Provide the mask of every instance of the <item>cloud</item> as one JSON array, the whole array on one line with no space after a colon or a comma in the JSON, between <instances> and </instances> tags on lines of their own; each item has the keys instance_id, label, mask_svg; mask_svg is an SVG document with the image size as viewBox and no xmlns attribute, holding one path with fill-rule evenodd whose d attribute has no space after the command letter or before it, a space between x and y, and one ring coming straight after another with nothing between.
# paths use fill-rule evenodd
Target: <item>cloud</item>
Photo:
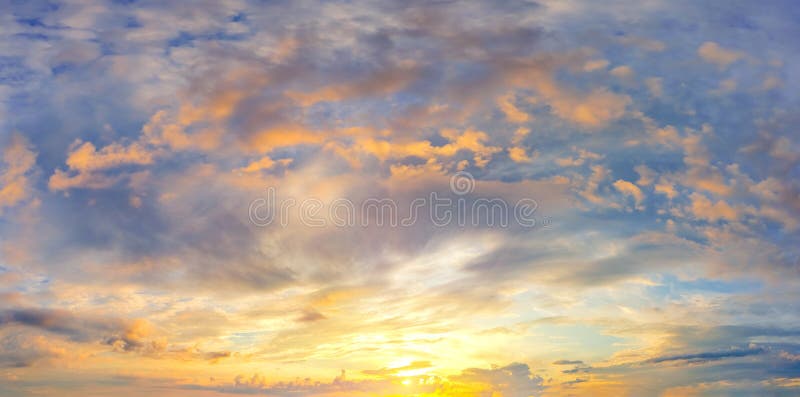
<instances>
[{"instance_id":1,"label":"cloud","mask_svg":"<svg viewBox=\"0 0 800 397\"><path fill-rule=\"evenodd\" d=\"M604 157L603 155L582 149L573 148L573 150L577 150L578 154L577 157L570 157L556 158L555 161L557 165L564 167L576 166L580 166L589 161L598 160L602 159Z\"/></svg>"},{"instance_id":2,"label":"cloud","mask_svg":"<svg viewBox=\"0 0 800 397\"><path fill-rule=\"evenodd\" d=\"M610 122L620 118L624 115L627 107L631 102L631 98L626 95L617 94L604 89L597 89L585 94L574 94L564 93L560 89L553 87L552 89L548 87L543 94L549 99L555 114L564 119L572 121L580 125L591 128L601 128Z\"/></svg>"},{"instance_id":3,"label":"cloud","mask_svg":"<svg viewBox=\"0 0 800 397\"><path fill-rule=\"evenodd\" d=\"M705 352L679 355L654 357L645 361L645 363L651 364L655 364L674 361L686 361L692 363L704 362L708 361L719 360L727 358L734 358L762 354L766 352L763 348L753 347L754 348L740 349L733 349L726 351Z\"/></svg>"},{"instance_id":4,"label":"cloud","mask_svg":"<svg viewBox=\"0 0 800 397\"><path fill-rule=\"evenodd\" d=\"M652 185L656 175L656 172L644 165L639 165L633 168L639 176L639 179L635 182L639 185L644 186Z\"/></svg>"},{"instance_id":5,"label":"cloud","mask_svg":"<svg viewBox=\"0 0 800 397\"><path fill-rule=\"evenodd\" d=\"M707 41L698 48L697 52L700 57L707 62L715 64L721 69L725 69L731 64L745 57L745 54L739 51L731 50L722 47L715 42Z\"/></svg>"},{"instance_id":6,"label":"cloud","mask_svg":"<svg viewBox=\"0 0 800 397\"><path fill-rule=\"evenodd\" d=\"M709 326L667 326L667 335L664 348L649 352L630 350L616 357L613 363L582 368L583 372L591 374L586 385L574 385L587 391L599 389L608 394L614 394L622 392L641 394L655 390L659 393L687 388L700 389L717 382L725 384L715 386L730 393L738 390L766 390L765 380L777 377L792 376L797 373L798 367L781 364L782 358L780 345L753 343L752 340L767 337L789 337L792 331L774 328L729 326L710 327ZM664 331L663 324L656 322L656 328L645 327L634 329L609 325L613 329L625 333L630 332L647 334L657 329ZM784 389L780 386L775 389L785 393L794 392L790 388ZM605 389L612 378L617 386ZM549 392L561 392L554 385ZM737 382L748 382L744 389Z\"/></svg>"},{"instance_id":7,"label":"cloud","mask_svg":"<svg viewBox=\"0 0 800 397\"><path fill-rule=\"evenodd\" d=\"M296 321L306 323L314 322L326 319L327 317L315 310L311 309L307 309L302 312L302 315L297 318Z\"/></svg>"},{"instance_id":8,"label":"cloud","mask_svg":"<svg viewBox=\"0 0 800 397\"><path fill-rule=\"evenodd\" d=\"M0 340L0 368L20 368L32 366L41 361L51 359L55 359L66 356L67 352L66 348L56 343L44 336L28 333L17 332L5 335Z\"/></svg>"},{"instance_id":9,"label":"cloud","mask_svg":"<svg viewBox=\"0 0 800 397\"><path fill-rule=\"evenodd\" d=\"M625 45L630 45L638 47L643 49L647 51L656 52L660 52L666 50L666 45L663 41L642 37L628 36L624 36L619 38L619 42Z\"/></svg>"},{"instance_id":10,"label":"cloud","mask_svg":"<svg viewBox=\"0 0 800 397\"><path fill-rule=\"evenodd\" d=\"M738 84L736 80L732 79L727 79L720 81L719 85L717 88L710 91L713 95L722 95L730 93L736 90Z\"/></svg>"},{"instance_id":11,"label":"cloud","mask_svg":"<svg viewBox=\"0 0 800 397\"><path fill-rule=\"evenodd\" d=\"M77 141L72 144L66 160L66 164L70 169L78 171L93 171L117 167L125 165L144 165L153 163L152 154L144 150L142 147L135 143L127 147L116 143L107 146L98 151L91 142L85 142Z\"/></svg>"},{"instance_id":12,"label":"cloud","mask_svg":"<svg viewBox=\"0 0 800 397\"><path fill-rule=\"evenodd\" d=\"M531 374L529 367L525 364L515 363L501 367L494 367L490 369L476 368L465 369L458 374L445 377L434 375L426 375L403 377L394 376L397 372L385 369L365 372L371 375L377 375L381 379L371 379L351 380L344 369L332 380L327 382L315 381L310 378L298 379L294 381L272 381L266 377L258 374L250 376L238 375L231 384L215 385L182 385L177 387L189 390L213 390L223 394L261 394L279 396L368 396L386 396L413 393L417 394L474 396L491 395L499 395L513 397L526 397L542 395L544 379ZM429 368L431 363L420 361L411 363L403 370L422 369Z\"/></svg>"},{"instance_id":13,"label":"cloud","mask_svg":"<svg viewBox=\"0 0 800 397\"><path fill-rule=\"evenodd\" d=\"M576 360L559 360L552 363L554 365L582 365L584 361Z\"/></svg>"},{"instance_id":14,"label":"cloud","mask_svg":"<svg viewBox=\"0 0 800 397\"><path fill-rule=\"evenodd\" d=\"M660 98L663 96L663 79L656 77L650 77L645 80L646 87L647 87L650 93L653 97Z\"/></svg>"},{"instance_id":15,"label":"cloud","mask_svg":"<svg viewBox=\"0 0 800 397\"><path fill-rule=\"evenodd\" d=\"M790 7L761 7L740 2L723 8L697 3L611 1L604 4L543 2L396 5L386 1L299 4L275 1L256 8L245 2L62 4L55 8L14 1L0 18L0 35L6 38L0 58L0 131L25 131L24 138L2 138L0 301L3 378L0 394L172 394L373 395L377 394L504 395L555 395L645 395L687 392L754 395L795 394L797 336L789 331L750 329L765 320L790 329L800 314L795 308L798 201L796 124L797 81ZM535 227L435 226L426 215L409 227L308 227L294 211L286 225L255 226L247 209L272 186L281 200L389 198L402 205L434 192L454 201L498 197L512 205L522 197L537 202ZM467 171L475 180L474 193L456 197L449 188L451 175ZM554 363L541 371L523 364L489 367L487 363ZM719 96L714 90L720 82L736 95ZM729 76L709 76L706 62L719 72L736 72ZM560 357L590 358L590 366ZM697 48L696 36L712 40ZM716 43L736 42L736 51ZM756 347L764 352L736 356Z\"/></svg>"},{"instance_id":16,"label":"cloud","mask_svg":"<svg viewBox=\"0 0 800 397\"><path fill-rule=\"evenodd\" d=\"M336 102L372 96L390 95L400 91L419 78L420 70L416 65L410 62L404 62L394 65L386 65L371 73L354 81L327 86L310 93L288 92L287 96L296 100L306 107L322 101L329 102Z\"/></svg>"},{"instance_id":17,"label":"cloud","mask_svg":"<svg viewBox=\"0 0 800 397\"><path fill-rule=\"evenodd\" d=\"M291 163L293 159L283 159L276 161L267 156L262 157L262 158L252 162L245 167L240 169L241 172L256 172L264 170L268 170L279 164L285 166Z\"/></svg>"},{"instance_id":18,"label":"cloud","mask_svg":"<svg viewBox=\"0 0 800 397\"><path fill-rule=\"evenodd\" d=\"M509 157L514 161L520 163L527 163L532 161L532 159L526 152L524 148L520 147L512 147L508 149L509 153Z\"/></svg>"},{"instance_id":19,"label":"cloud","mask_svg":"<svg viewBox=\"0 0 800 397\"><path fill-rule=\"evenodd\" d=\"M598 60L593 60L587 61L584 65L583 70L587 72L592 72L597 70L604 69L609 65L608 61L604 59L596 59Z\"/></svg>"},{"instance_id":20,"label":"cloud","mask_svg":"<svg viewBox=\"0 0 800 397\"><path fill-rule=\"evenodd\" d=\"M32 183L31 179L36 161L36 154L31 148L27 140L21 135L16 134L11 137L11 142L4 148L2 157L3 165L0 169L0 214L5 207L12 207L28 199L32 194Z\"/></svg>"},{"instance_id":21,"label":"cloud","mask_svg":"<svg viewBox=\"0 0 800 397\"><path fill-rule=\"evenodd\" d=\"M407 365L398 367L388 368L384 368L377 370L365 370L361 372L368 375L387 376L396 375L401 372L407 371L425 369L433 367L430 361L414 361Z\"/></svg>"},{"instance_id":22,"label":"cloud","mask_svg":"<svg viewBox=\"0 0 800 397\"><path fill-rule=\"evenodd\" d=\"M761 89L766 90L773 90L778 88L782 86L783 82L781 79L775 76L766 76L763 81L761 85Z\"/></svg>"},{"instance_id":23,"label":"cloud","mask_svg":"<svg viewBox=\"0 0 800 397\"><path fill-rule=\"evenodd\" d=\"M640 188L634 184L630 182L626 181L620 179L620 180L615 181L613 185L615 189L624 194L630 196L634 198L637 209L643 209L642 204L644 200L644 195Z\"/></svg>"},{"instance_id":24,"label":"cloud","mask_svg":"<svg viewBox=\"0 0 800 397\"><path fill-rule=\"evenodd\" d=\"M634 71L629 66L625 65L620 65L610 70L609 72L611 75L624 80L632 78L634 75Z\"/></svg>"},{"instance_id":25,"label":"cloud","mask_svg":"<svg viewBox=\"0 0 800 397\"><path fill-rule=\"evenodd\" d=\"M590 167L591 171L591 175L586 180L583 189L579 193L581 197L582 197L591 203L596 205L613 206L613 204L609 203L603 196L599 194L600 184L606 180L609 175L608 170L601 165L594 165Z\"/></svg>"},{"instance_id":26,"label":"cloud","mask_svg":"<svg viewBox=\"0 0 800 397\"><path fill-rule=\"evenodd\" d=\"M529 121L530 117L528 114L520 110L514 103L515 96L511 93L505 95L498 98L497 101L498 106L505 116L508 121L512 123L524 123Z\"/></svg>"},{"instance_id":27,"label":"cloud","mask_svg":"<svg viewBox=\"0 0 800 397\"><path fill-rule=\"evenodd\" d=\"M174 150L185 150L196 149L208 151L215 149L219 146L223 129L216 127L195 128L190 134L186 129L193 129L192 124L199 121L203 121L205 110L196 108L191 105L186 104L179 110L177 115L171 113L166 110L158 110L142 128L142 136L139 140L146 144L157 146L166 146ZM219 113L226 114L230 112L230 104L222 111L211 113L219 118ZM216 102L214 106L221 106ZM230 98L225 98L230 101Z\"/></svg>"},{"instance_id":28,"label":"cloud","mask_svg":"<svg viewBox=\"0 0 800 397\"><path fill-rule=\"evenodd\" d=\"M667 181L661 178L658 183L654 187L654 192L665 195L668 199L672 199L677 197L678 193L674 185Z\"/></svg>"},{"instance_id":29,"label":"cloud","mask_svg":"<svg viewBox=\"0 0 800 397\"><path fill-rule=\"evenodd\" d=\"M119 319L87 316L85 317L77 316L68 311L62 310L38 309L16 309L0 312L0 326L12 324L18 324L43 330L68 337L74 341L83 342L94 339L98 340L107 335L120 335L115 337L130 345L137 345L143 336L147 336L146 330L147 323L142 320L130 322Z\"/></svg>"},{"instance_id":30,"label":"cloud","mask_svg":"<svg viewBox=\"0 0 800 397\"><path fill-rule=\"evenodd\" d=\"M114 177L108 177L98 172L127 165L148 165L154 162L154 153L137 142L126 146L116 143L107 146L98 151L92 142L75 141L71 148L66 160L69 172L57 169L48 182L51 190L64 190L77 187L94 188L106 188L115 182Z\"/></svg>"},{"instance_id":31,"label":"cloud","mask_svg":"<svg viewBox=\"0 0 800 397\"><path fill-rule=\"evenodd\" d=\"M691 201L691 205L690 209L692 213L696 218L715 222L721 220L735 221L739 218L740 213L726 202L722 200L718 200L717 202L713 202L705 196L696 192L690 195Z\"/></svg>"},{"instance_id":32,"label":"cloud","mask_svg":"<svg viewBox=\"0 0 800 397\"><path fill-rule=\"evenodd\" d=\"M543 384L544 380L540 377L532 374L527 364L515 363L503 367L488 369L472 368L464 370L460 375L451 376L449 379L453 381L470 384L481 384L486 386L478 386L483 393L499 394L503 396L516 397L526 397L539 394L544 390Z\"/></svg>"},{"instance_id":33,"label":"cloud","mask_svg":"<svg viewBox=\"0 0 800 397\"><path fill-rule=\"evenodd\" d=\"M56 169L49 179L48 184L49 189L53 191L66 190L77 188L100 189L111 187L121 179L117 176L111 176L95 173L79 173L70 175L70 173Z\"/></svg>"},{"instance_id":34,"label":"cloud","mask_svg":"<svg viewBox=\"0 0 800 397\"><path fill-rule=\"evenodd\" d=\"M373 156L382 161L396 160L411 156L422 158L430 161L437 161L439 157L446 158L452 158L464 151L472 152L472 159L475 166L482 168L491 160L494 154L503 150L498 146L491 146L487 144L489 137L487 133L471 129L460 132L454 129L442 129L439 134L448 142L442 145L435 146L428 140L394 142L388 139L376 139L370 136L359 138L356 142L355 152L362 152ZM349 155L350 151L342 152Z\"/></svg>"}]
</instances>

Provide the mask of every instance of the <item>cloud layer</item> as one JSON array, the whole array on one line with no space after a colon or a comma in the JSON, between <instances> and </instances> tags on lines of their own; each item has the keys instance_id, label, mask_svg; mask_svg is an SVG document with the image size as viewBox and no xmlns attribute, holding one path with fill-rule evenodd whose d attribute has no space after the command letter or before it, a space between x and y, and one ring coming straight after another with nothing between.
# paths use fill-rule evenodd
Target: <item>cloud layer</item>
<instances>
[{"instance_id":1,"label":"cloud layer","mask_svg":"<svg viewBox=\"0 0 800 397\"><path fill-rule=\"evenodd\" d=\"M714 5L677 1L451 3L210 1L181 4L146 1L0 2L0 100L0 395L129 395L206 396L243 394L325 396L380 395L461 396L668 395L797 394L800 383L800 314L797 309L800 223L800 148L797 126L799 9L792 1ZM434 199L479 211L444 222L417 199ZM265 203L272 191L284 218L268 225L253 221L253 203ZM375 203L351 227L338 224L350 215L343 203ZM388 201L398 206L398 221L417 209L413 222L385 222ZM499 223L498 205L508 205L508 220L527 214L528 222Z\"/></svg>"}]
</instances>

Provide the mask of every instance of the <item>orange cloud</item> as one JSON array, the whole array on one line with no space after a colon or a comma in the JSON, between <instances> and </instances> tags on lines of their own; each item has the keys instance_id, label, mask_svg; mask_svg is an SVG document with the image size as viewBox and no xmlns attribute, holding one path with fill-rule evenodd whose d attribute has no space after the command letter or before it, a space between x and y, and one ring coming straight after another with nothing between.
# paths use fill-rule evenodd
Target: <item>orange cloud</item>
<instances>
[{"instance_id":1,"label":"orange cloud","mask_svg":"<svg viewBox=\"0 0 800 397\"><path fill-rule=\"evenodd\" d=\"M258 151L263 153L268 152L277 148L293 146L304 144L320 144L332 137L323 131L314 131L297 124L287 124L262 130L254 134L247 142L245 149Z\"/></svg>"},{"instance_id":2,"label":"orange cloud","mask_svg":"<svg viewBox=\"0 0 800 397\"><path fill-rule=\"evenodd\" d=\"M516 107L514 103L515 96L511 93L498 97L497 104L500 109L506 117L507 120L512 123L523 123L529 121L530 117L528 114Z\"/></svg>"},{"instance_id":3,"label":"orange cloud","mask_svg":"<svg viewBox=\"0 0 800 397\"><path fill-rule=\"evenodd\" d=\"M678 193L673 184L670 183L661 178L658 183L654 187L654 191L657 193L666 195L670 200L677 196Z\"/></svg>"},{"instance_id":4,"label":"orange cloud","mask_svg":"<svg viewBox=\"0 0 800 397\"><path fill-rule=\"evenodd\" d=\"M66 161L67 166L71 169L79 172L101 170L115 167L123 165L144 165L153 163L153 153L147 150L140 144L136 143L126 146L116 143L107 146L98 151L91 142L83 142L78 141L73 145L74 149L69 154Z\"/></svg>"},{"instance_id":5,"label":"orange cloud","mask_svg":"<svg viewBox=\"0 0 800 397\"><path fill-rule=\"evenodd\" d=\"M596 128L601 127L610 122L623 116L627 106L631 103L631 99L626 95L621 95L612 93L604 89L596 89L585 96L577 97L573 97L567 96L555 98L553 103L555 112L558 116L588 127Z\"/></svg>"},{"instance_id":6,"label":"orange cloud","mask_svg":"<svg viewBox=\"0 0 800 397\"><path fill-rule=\"evenodd\" d=\"M485 132L469 129L463 132L453 129L444 129L439 133L450 142L440 146L435 146L428 140L404 140L394 141L390 139L380 139L370 136L356 138L353 148L361 152L374 156L382 161L413 156L422 158L428 161L436 161L438 157L451 158L463 150L470 151L473 155L473 161L476 166L483 167L489 162L494 154L503 151L501 147L487 145L489 137ZM352 156L354 153L337 145L338 153Z\"/></svg>"},{"instance_id":7,"label":"orange cloud","mask_svg":"<svg viewBox=\"0 0 800 397\"><path fill-rule=\"evenodd\" d=\"M745 54L739 51L726 49L713 42L709 41L702 44L697 51L698 55L704 60L710 63L716 64L721 69L727 68L731 64L745 57Z\"/></svg>"},{"instance_id":8,"label":"orange cloud","mask_svg":"<svg viewBox=\"0 0 800 397\"><path fill-rule=\"evenodd\" d=\"M101 171L127 165L148 165L153 163L155 155L151 149L145 148L139 141L126 146L116 143L107 146L98 151L92 143L76 141L73 145L66 161L69 171L64 171L60 169L56 169L48 182L49 189L54 191L63 190L79 187L96 189L109 187L119 180L120 176L107 176Z\"/></svg>"},{"instance_id":9,"label":"orange cloud","mask_svg":"<svg viewBox=\"0 0 800 397\"><path fill-rule=\"evenodd\" d=\"M644 199L644 195L638 186L630 182L621 179L616 181L615 181L613 185L615 189L626 195L633 197L635 201L637 209L642 209L641 205Z\"/></svg>"},{"instance_id":10,"label":"orange cloud","mask_svg":"<svg viewBox=\"0 0 800 397\"><path fill-rule=\"evenodd\" d=\"M208 151L217 148L219 145L222 133L222 129L218 127L205 127L197 131L190 134L184 130L194 122L202 120L203 114L194 115L190 117L185 114L186 108L182 106L181 111L178 117L179 121L173 121L167 111L163 110L156 112L142 129L143 141L155 146L166 146L172 149L177 150L199 149Z\"/></svg>"},{"instance_id":11,"label":"orange cloud","mask_svg":"<svg viewBox=\"0 0 800 397\"><path fill-rule=\"evenodd\" d=\"M299 103L303 106L307 107L319 102L329 102L346 100L364 97L388 95L403 89L419 77L419 69L412 63L403 63L390 67L382 68L361 79L345 83L330 85L315 91L305 93L294 91L289 91L285 94Z\"/></svg>"},{"instance_id":12,"label":"orange cloud","mask_svg":"<svg viewBox=\"0 0 800 397\"><path fill-rule=\"evenodd\" d=\"M252 162L245 167L239 169L240 171L245 172L257 172L262 170L266 170L271 168L278 164L287 165L292 162L292 159L283 159L276 161L272 159L268 156L265 156L260 159Z\"/></svg>"},{"instance_id":13,"label":"orange cloud","mask_svg":"<svg viewBox=\"0 0 800 397\"><path fill-rule=\"evenodd\" d=\"M526 152L525 148L521 147L512 147L508 149L509 157L512 161L519 163L527 163L532 161L532 159Z\"/></svg>"},{"instance_id":14,"label":"orange cloud","mask_svg":"<svg viewBox=\"0 0 800 397\"><path fill-rule=\"evenodd\" d=\"M2 161L4 165L0 170L0 214L3 207L11 207L27 199L31 195L30 178L30 174L36 162L36 153L30 148L26 139L20 135L13 135L11 139L11 143L3 150Z\"/></svg>"},{"instance_id":15,"label":"orange cloud","mask_svg":"<svg viewBox=\"0 0 800 397\"><path fill-rule=\"evenodd\" d=\"M591 60L586 62L583 67L583 70L587 72L592 72L598 70L604 69L609 65L609 61L608 61L604 59L599 59L597 60Z\"/></svg>"},{"instance_id":16,"label":"orange cloud","mask_svg":"<svg viewBox=\"0 0 800 397\"><path fill-rule=\"evenodd\" d=\"M622 65L616 67L609 71L611 75L621 79L628 79L633 77L634 73L630 67L626 65Z\"/></svg>"},{"instance_id":17,"label":"orange cloud","mask_svg":"<svg viewBox=\"0 0 800 397\"><path fill-rule=\"evenodd\" d=\"M697 218L715 222L721 220L735 221L739 218L739 214L736 209L735 209L723 200L713 202L705 196L695 192L690 195L691 203L690 209L693 215Z\"/></svg>"}]
</instances>

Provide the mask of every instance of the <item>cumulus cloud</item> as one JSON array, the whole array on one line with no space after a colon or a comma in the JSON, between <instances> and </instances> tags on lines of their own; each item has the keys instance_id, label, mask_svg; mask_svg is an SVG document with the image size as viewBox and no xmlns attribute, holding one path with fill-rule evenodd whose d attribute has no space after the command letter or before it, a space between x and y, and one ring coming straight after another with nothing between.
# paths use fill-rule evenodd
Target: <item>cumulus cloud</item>
<instances>
[{"instance_id":1,"label":"cumulus cloud","mask_svg":"<svg viewBox=\"0 0 800 397\"><path fill-rule=\"evenodd\" d=\"M481 392L486 393L514 397L525 397L539 394L544 389L543 384L544 380L540 377L532 374L528 365L520 363L515 363L502 367L488 369L472 368L464 370L460 375L451 376L450 379L459 382L470 384L474 383L481 384Z\"/></svg>"}]
</instances>

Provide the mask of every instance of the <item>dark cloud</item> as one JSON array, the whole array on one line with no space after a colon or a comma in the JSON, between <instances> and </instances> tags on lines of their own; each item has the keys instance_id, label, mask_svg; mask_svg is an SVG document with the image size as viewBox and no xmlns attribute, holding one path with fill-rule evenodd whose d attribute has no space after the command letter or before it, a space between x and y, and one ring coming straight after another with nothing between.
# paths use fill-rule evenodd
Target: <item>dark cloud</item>
<instances>
[{"instance_id":1,"label":"dark cloud","mask_svg":"<svg viewBox=\"0 0 800 397\"><path fill-rule=\"evenodd\" d=\"M554 365L582 365L584 361L576 360L559 360L552 363Z\"/></svg>"},{"instance_id":2,"label":"dark cloud","mask_svg":"<svg viewBox=\"0 0 800 397\"><path fill-rule=\"evenodd\" d=\"M79 317L66 310L38 309L17 309L0 312L0 326L5 326L13 324L19 324L66 336L73 340L83 342L98 338L103 334L124 332L126 324L123 320L106 318Z\"/></svg>"},{"instance_id":3,"label":"dark cloud","mask_svg":"<svg viewBox=\"0 0 800 397\"><path fill-rule=\"evenodd\" d=\"M765 353L764 348L754 347L756 348L738 349L733 349L726 351L706 352L668 356L661 356L646 360L644 363L650 364L654 364L673 361L685 361L689 363L700 363L708 361L719 360L730 358L735 358L761 354Z\"/></svg>"}]
</instances>

